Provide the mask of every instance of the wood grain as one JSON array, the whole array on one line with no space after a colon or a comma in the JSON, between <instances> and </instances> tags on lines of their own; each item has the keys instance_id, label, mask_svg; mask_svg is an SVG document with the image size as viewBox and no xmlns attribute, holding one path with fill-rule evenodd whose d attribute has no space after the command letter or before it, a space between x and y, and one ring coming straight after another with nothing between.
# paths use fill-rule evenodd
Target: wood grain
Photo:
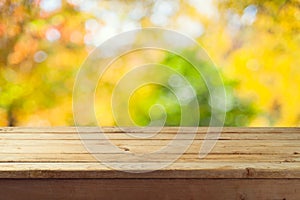
<instances>
[{"instance_id":1,"label":"wood grain","mask_svg":"<svg viewBox=\"0 0 300 200\"><path fill-rule=\"evenodd\" d=\"M104 163L114 163L118 162L128 168L130 172L132 164L140 164L145 165L149 164L139 157L135 157L123 160L123 153L117 154L105 148L105 140L95 140L100 130L96 127L80 127L88 142L98 148L94 153L101 158L101 162L88 152L80 139L76 127L44 127L40 128L28 127L1 127L0 132L0 178L6 179L15 178L133 178L222 178L230 179L235 178L255 178L276 179L289 178L300 179L300 128L223 128L222 133L213 150L204 159L199 159L199 150L204 141L207 127L199 127L192 143L185 152L181 152L180 148L149 156L152 162L168 163L174 153L183 153L174 163L165 168L149 173L134 174L117 171L108 167ZM146 136L151 136L156 128L150 128L144 129L125 127L126 133L122 128L104 127L102 129L109 141L125 153L130 153L137 155L153 153L169 144L175 137L179 129L178 127L163 127L159 133L146 139L131 136L135 134L142 134ZM178 147L191 137L193 128L187 127L182 129L184 133L181 137L176 139Z\"/></svg>"},{"instance_id":2,"label":"wood grain","mask_svg":"<svg viewBox=\"0 0 300 200\"><path fill-rule=\"evenodd\" d=\"M157 134L153 134L156 128L150 128L142 129L130 127L121 128L105 127L102 130L107 138L98 139L99 129L95 127L82 127L80 136L75 127L45 127L41 128L27 127L0 127L0 199L67 199L166 199L212 199L221 200L225 199L248 200L264 199L281 200L300 200L300 128L223 128L222 133L212 151L205 158L199 159L199 150L205 139L208 128L204 127L199 127L191 144L183 153L180 148L192 137L194 128L188 127L182 129L183 134L176 138L179 127L164 127ZM172 141L176 141L175 149L162 153L152 154L167 145ZM84 141L98 148L92 156L83 144L82 135L86 140ZM106 139L121 150L118 154L114 152L105 146ZM170 164L166 167L152 171L151 166L157 163ZM124 159L124 155L146 155L151 159L147 162L141 157L135 156ZM110 168L111 164L117 164L128 172L120 171ZM142 170L151 170L146 173L137 173L135 165L142 166ZM182 153L178 159L170 161L173 155ZM138 136L149 137L146 139L135 137Z\"/></svg>"},{"instance_id":3,"label":"wood grain","mask_svg":"<svg viewBox=\"0 0 300 200\"><path fill-rule=\"evenodd\" d=\"M270 179L266 180L260 179L59 179L8 179L0 182L0 189L1 199L28 200L33 200L37 199L50 200L62 199L66 200L93 199L108 199L112 200L135 199L152 200L150 199L169 200L179 200L183 199L196 200L202 199L209 200L299 200L300 192L300 179Z\"/></svg>"}]
</instances>

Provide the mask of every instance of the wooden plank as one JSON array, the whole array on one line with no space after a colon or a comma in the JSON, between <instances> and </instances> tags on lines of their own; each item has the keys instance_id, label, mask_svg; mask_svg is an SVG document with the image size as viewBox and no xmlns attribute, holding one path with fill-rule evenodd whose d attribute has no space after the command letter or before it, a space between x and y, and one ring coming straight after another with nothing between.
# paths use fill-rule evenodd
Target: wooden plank
<instances>
[{"instance_id":1,"label":"wooden plank","mask_svg":"<svg viewBox=\"0 0 300 200\"><path fill-rule=\"evenodd\" d=\"M300 127L291 127L287 128L281 127L249 127L245 128L227 127L222 127L222 133L242 133L240 134L247 133L279 133L300 134ZM1 133L13 132L20 133L24 132L25 133L31 132L32 133L60 133L58 132L64 133L68 132L73 133L77 132L77 127L2 127L0 130ZM141 132L141 128L133 127L101 127L102 130L107 133L121 133L125 132L121 129L126 129L126 132L129 133L152 132L158 128L156 127L143 128ZM83 132L92 133L99 132L99 127L80 127L80 130L83 130ZM173 134L180 129L177 127L163 127L160 132L169 133ZM184 131L188 133L195 129L195 127L181 127ZM198 132L207 132L208 128L206 127L198 127ZM210 130L215 130L212 126Z\"/></svg>"},{"instance_id":2,"label":"wooden plank","mask_svg":"<svg viewBox=\"0 0 300 200\"><path fill-rule=\"evenodd\" d=\"M209 161L210 162L266 162L268 161L273 162L300 162L300 156L296 154L209 154L204 158L199 161L198 154L184 154L175 162L199 162L197 161L205 162ZM60 154L58 153L54 154L44 153L20 153L18 154L8 153L6 154L1 154L0 158L0 162L63 162L99 162L91 154L87 153L77 153L79 154L67 153ZM123 154L115 154L112 158L111 154L101 154L101 161L108 162L115 161L119 156L120 163L122 160ZM169 158L170 154L159 154L151 156L154 162L163 161ZM132 161L137 163L138 159L128 159L127 162Z\"/></svg>"},{"instance_id":3,"label":"wooden plank","mask_svg":"<svg viewBox=\"0 0 300 200\"><path fill-rule=\"evenodd\" d=\"M41 134L24 132L23 133L12 132L8 133L0 133L0 140L80 140L80 135L76 133L71 132L67 133L64 132L46 133ZM288 134L282 133L278 134L270 133L242 133L244 134L236 133L221 133L219 140L278 140L300 140L300 134ZM105 133L106 137L111 140L136 140L137 138L131 136L125 133ZM154 136L148 133L144 133L144 137L154 140L167 140L174 139L175 134L165 133L159 133ZM195 140L203 140L206 133L199 132L195 136ZM88 137L91 139L97 138L97 133L86 133L84 137ZM186 132L186 137L191 137L192 135ZM143 133L138 133L141 134Z\"/></svg>"},{"instance_id":4,"label":"wooden plank","mask_svg":"<svg viewBox=\"0 0 300 200\"><path fill-rule=\"evenodd\" d=\"M45 141L41 140L37 142L35 141L27 142L15 140L2 142L1 140L0 149L1 154L10 153L36 153L40 152L49 153L86 153L88 152L80 141ZM240 143L240 145L234 146L234 143L221 141L218 141L216 145L213 149L211 153L263 153L261 154L280 153L293 154L298 155L300 150L298 143L268 143L264 144L253 141L255 143ZM125 152L140 153L146 153L153 152L160 149L168 144L168 141L164 143L156 144L158 145L152 144L134 143L132 144L128 141L124 141L126 142L114 143L118 147ZM116 153L110 149L107 149L105 145L99 142L90 142L98 149L93 153ZM195 140L192 144L187 150L186 153L198 153L203 142ZM166 152L170 153L183 153L181 149L173 149ZM181 143L178 144L180 147ZM284 145L289 144L286 146Z\"/></svg>"},{"instance_id":5,"label":"wooden plank","mask_svg":"<svg viewBox=\"0 0 300 200\"><path fill-rule=\"evenodd\" d=\"M163 169L145 173L136 173L137 171L135 165L144 167L143 170L152 170L153 168L145 163L138 162L134 164L132 163L122 163L122 170L125 170L129 172L119 171L111 168L100 163L18 163L0 163L0 179L3 178L168 178L246 178L263 178L267 179L272 178L283 178L300 179L300 169L299 164L295 163L260 162L256 163L222 162L217 163L213 162L204 162L206 163L196 162L174 163Z\"/></svg>"},{"instance_id":6,"label":"wooden plank","mask_svg":"<svg viewBox=\"0 0 300 200\"><path fill-rule=\"evenodd\" d=\"M65 179L61 180L53 179L27 179L13 180L9 179L0 181L0 189L1 199L11 199L20 200L25 198L29 200L41 199L46 200L64 199L66 200L70 199L74 200L79 199L108 199L115 200L124 199L142 199L146 200L155 199L167 200L174 199L213 199L217 200L232 199L243 200L250 199L298 200L300 195L300 179L289 180L275 179L264 180L256 179L149 179Z\"/></svg>"},{"instance_id":7,"label":"wooden plank","mask_svg":"<svg viewBox=\"0 0 300 200\"><path fill-rule=\"evenodd\" d=\"M0 131L0 178L224 178L228 179L233 178L290 178L295 179L300 178L300 128L224 128L221 137L209 155L205 159L200 159L198 154L204 138L207 128L200 127L194 141L184 154L171 165L166 168L150 173L135 174L116 171L107 167L103 164L99 164L95 158L87 152L80 139L75 127L38 128L26 127L9 128L3 127ZM140 154L152 152L165 146L176 136L177 127L164 127L159 134L150 139L137 139L124 134L120 128L110 127L105 127L106 134L114 145L118 147L125 153L133 153ZM99 149L95 152L101 157L101 161L112 164L117 161L128 170L134 170L130 167L134 164L145 166L149 165L139 158L123 159L123 155L107 149L103 140L94 141L97 131L96 127L85 127L84 134L89 138L88 142ZM184 128L185 134L177 140L177 145L174 150L151 156L151 162L166 163L174 153L183 153L180 148L190 135L192 128ZM156 128L139 129L126 127L127 133L151 135Z\"/></svg>"},{"instance_id":8,"label":"wooden plank","mask_svg":"<svg viewBox=\"0 0 300 200\"><path fill-rule=\"evenodd\" d=\"M245 140L241 141L233 140L222 140L218 141L217 145L220 146L244 147L293 147L300 150L300 142L295 142L295 140L274 140L270 139L265 141L257 140ZM44 146L42 145L53 146L66 145L73 146L71 145L77 146L82 145L82 140L29 140L23 141L25 140L0 140L0 147L6 147L22 145L23 146ZM126 146L124 145L133 146L143 146L152 147L154 146L163 147L169 144L172 140L163 140L143 139L123 140L119 140L118 139L111 141L113 145L119 146ZM96 145L102 145L106 144L106 141L100 140L89 140L85 143ZM203 140L192 140L192 145L201 145L203 142ZM177 140L178 144L182 141L182 145L185 145L184 141L189 139L180 139L182 140Z\"/></svg>"}]
</instances>

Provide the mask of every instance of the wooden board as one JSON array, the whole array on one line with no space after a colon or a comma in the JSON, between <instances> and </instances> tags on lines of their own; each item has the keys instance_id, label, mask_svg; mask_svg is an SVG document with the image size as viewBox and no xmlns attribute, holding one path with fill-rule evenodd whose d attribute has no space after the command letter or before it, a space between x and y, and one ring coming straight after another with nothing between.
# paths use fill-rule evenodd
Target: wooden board
<instances>
[{"instance_id":1,"label":"wooden board","mask_svg":"<svg viewBox=\"0 0 300 200\"><path fill-rule=\"evenodd\" d=\"M95 127L85 127L83 132L90 142L101 150L94 152L101 157L100 161L88 152L82 143L75 127L58 127L54 128L48 127L41 128L21 127L2 127L0 131L0 178L89 178L93 177L100 178L186 178L284 178L300 178L300 128L223 128L223 132L212 151L203 159L199 159L199 151L204 140L207 128L200 127L191 145L176 161L165 168L149 173L134 174L117 171L111 168L105 163L123 162L125 166L134 163L142 164L145 160L135 157L124 161L122 153L116 154L109 149L101 148L104 144L102 140L95 140L99 130ZM126 134L120 128L106 127L102 129L109 140L124 153L147 154L159 150L169 144L177 134L178 127L164 127L158 134L146 139L138 138L128 135L136 133L150 136L155 128L142 129L126 127ZM152 155L151 162L169 162L170 154L181 153L181 148L176 149L171 151ZM192 128L186 127L184 131L184 136L177 139L179 145L192 134ZM129 168L124 168L129 171L133 168Z\"/></svg>"},{"instance_id":2,"label":"wooden board","mask_svg":"<svg viewBox=\"0 0 300 200\"><path fill-rule=\"evenodd\" d=\"M241 200L250 199L300 199L300 128L223 128L221 135L211 152L204 158L199 159L199 151L205 140L207 128L203 127L199 128L190 146L183 153L180 147L191 138L193 129L188 127L183 129L184 134L179 138L175 137L178 131L178 127L165 127L158 133L154 135L155 128L140 129L127 127L125 133L121 128L109 127L103 128L106 138L116 147L120 149L120 153L116 153L110 149L105 148L105 138L97 139L100 130L95 127L84 127L82 134L88 143L97 148L92 156L85 147L75 127L45 127L41 128L25 127L0 127L0 199L53 199L237 199ZM129 153L139 155L152 153L161 149L172 141L176 141L176 147L172 150L147 156L152 159L147 162L139 157L132 157L124 160L124 154ZM136 173L135 165L146 166L155 163L170 164L163 168L146 173ZM122 165L124 170L134 172L130 173L110 168L115 164ZM181 157L170 163L169 157L177 153L182 153ZM141 135L147 139L132 137L136 134ZM94 156L99 156L101 160L97 160Z\"/></svg>"},{"instance_id":3,"label":"wooden board","mask_svg":"<svg viewBox=\"0 0 300 200\"><path fill-rule=\"evenodd\" d=\"M289 180L283 179L272 179L268 180L260 179L27 179L23 180L15 179L7 179L0 182L0 199L15 200L34 200L38 199L47 200L65 199L76 200L86 199L113 200L120 200L125 199L132 200L136 199L153 200L207 200L299 200L300 188L300 183L299 179L293 179Z\"/></svg>"}]
</instances>

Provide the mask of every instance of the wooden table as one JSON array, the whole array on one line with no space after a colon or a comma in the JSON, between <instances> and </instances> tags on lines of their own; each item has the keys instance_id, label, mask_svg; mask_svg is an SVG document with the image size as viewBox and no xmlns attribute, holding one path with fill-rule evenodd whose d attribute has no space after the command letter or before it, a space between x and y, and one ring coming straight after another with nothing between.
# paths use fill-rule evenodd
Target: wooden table
<instances>
[{"instance_id":1,"label":"wooden table","mask_svg":"<svg viewBox=\"0 0 300 200\"><path fill-rule=\"evenodd\" d=\"M251 199L300 200L300 128L224 128L220 138L211 152L204 159L199 159L199 150L204 139L207 128L199 128L193 143L178 160L166 168L146 173L130 173L113 169L97 160L87 151L74 127L48 128L17 128L1 127L0 132L0 199L116 199L236 199L245 200ZM148 139L139 139L128 136L118 128L107 127L103 129L112 143L125 152L144 153L161 148L169 143L179 129L175 127L164 127L160 133ZM114 155L104 151L100 153L104 161L109 163ZM87 134L97 134L97 128L88 127L83 130ZM140 131L135 128L135 132L142 132L146 134L151 134L151 129ZM189 127L184 130L189 135Z\"/></svg>"}]
</instances>

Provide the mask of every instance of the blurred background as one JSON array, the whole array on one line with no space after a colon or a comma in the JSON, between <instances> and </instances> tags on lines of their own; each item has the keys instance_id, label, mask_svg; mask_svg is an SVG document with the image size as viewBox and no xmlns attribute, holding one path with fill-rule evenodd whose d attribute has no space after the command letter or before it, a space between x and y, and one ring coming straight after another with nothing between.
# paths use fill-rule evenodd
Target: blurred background
<instances>
[{"instance_id":1,"label":"blurred background","mask_svg":"<svg viewBox=\"0 0 300 200\"><path fill-rule=\"evenodd\" d=\"M238 1L234 0L146 0L142 1L126 0L121 1L71 0L0 0L0 126L74 126L72 110L72 92L77 72L90 52L107 39L121 32L144 27L162 27L178 31L195 39L207 52L217 67L224 81L227 94L226 126L300 126L300 58L300 0L275 0L271 1L251 0ZM100 125L116 125L111 110L111 94L115 84L127 70L147 62L152 61L170 66L185 76L195 88L200 107L200 126L208 126L211 113L207 90L191 65L177 56L166 52L143 52L134 53L118 60L106 73L96 92L95 111ZM175 97L167 89L154 86L144 86L134 93L130 100L130 112L137 125L146 125L151 121L148 112L152 104L163 104L167 113L166 125L175 126L180 124L180 107ZM179 84L175 77L167 82L171 85Z\"/></svg>"}]
</instances>

